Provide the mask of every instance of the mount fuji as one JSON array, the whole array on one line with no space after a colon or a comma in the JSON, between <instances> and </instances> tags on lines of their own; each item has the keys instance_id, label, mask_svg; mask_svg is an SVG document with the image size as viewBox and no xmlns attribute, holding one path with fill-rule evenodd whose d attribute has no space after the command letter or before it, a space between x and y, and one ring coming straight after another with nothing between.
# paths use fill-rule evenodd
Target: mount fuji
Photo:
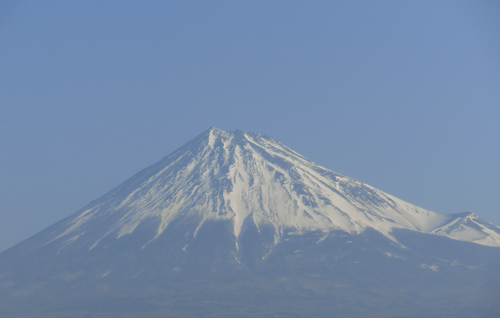
<instances>
[{"instance_id":1,"label":"mount fuji","mask_svg":"<svg viewBox=\"0 0 500 318\"><path fill-rule=\"evenodd\" d=\"M0 316L5 317L220 317L228 316L269 317L491 317L500 316L500 228L469 212L446 215L420 208L361 182L334 172L314 163L266 135L211 128L155 164L143 170L116 188L72 215L8 250L0 254Z\"/></svg>"}]
</instances>

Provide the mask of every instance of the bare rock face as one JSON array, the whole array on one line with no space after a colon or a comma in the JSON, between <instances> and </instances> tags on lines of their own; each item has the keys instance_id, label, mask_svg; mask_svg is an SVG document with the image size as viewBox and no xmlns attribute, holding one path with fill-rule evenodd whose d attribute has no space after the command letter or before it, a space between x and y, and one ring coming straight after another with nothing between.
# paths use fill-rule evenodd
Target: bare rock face
<instances>
[{"instance_id":1,"label":"bare rock face","mask_svg":"<svg viewBox=\"0 0 500 318\"><path fill-rule=\"evenodd\" d=\"M14 247L0 254L0 316L5 317L204 317L210 316L315 317L481 317L500 315L500 228L481 219L472 213L444 215L415 206L372 187L319 166L266 135L212 128L79 211Z\"/></svg>"}]
</instances>

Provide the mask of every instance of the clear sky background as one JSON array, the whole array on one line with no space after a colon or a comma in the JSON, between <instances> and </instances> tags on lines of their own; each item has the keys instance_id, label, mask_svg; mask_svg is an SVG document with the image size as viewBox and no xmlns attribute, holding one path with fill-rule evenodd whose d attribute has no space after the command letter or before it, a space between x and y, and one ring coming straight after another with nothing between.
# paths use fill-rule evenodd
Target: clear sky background
<instances>
[{"instance_id":1,"label":"clear sky background","mask_svg":"<svg viewBox=\"0 0 500 318\"><path fill-rule=\"evenodd\" d=\"M86 205L212 126L227 130L237 129L265 133L325 167L364 182L418 206L442 213L471 211L500 226L500 1L487 1L81 1L4 1L0 2L0 251L16 244Z\"/></svg>"}]
</instances>

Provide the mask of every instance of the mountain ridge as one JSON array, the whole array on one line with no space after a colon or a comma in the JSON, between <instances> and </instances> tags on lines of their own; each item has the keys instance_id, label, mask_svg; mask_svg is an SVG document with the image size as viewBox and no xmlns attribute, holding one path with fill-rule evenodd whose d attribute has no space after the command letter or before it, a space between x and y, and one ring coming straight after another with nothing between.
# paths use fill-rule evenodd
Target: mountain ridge
<instances>
[{"instance_id":1,"label":"mountain ridge","mask_svg":"<svg viewBox=\"0 0 500 318\"><path fill-rule=\"evenodd\" d=\"M391 233L394 228L408 229L491 246L500 246L500 228L474 216L457 214L445 215L430 211L411 204L361 182L337 173L316 164L294 151L264 134L244 132L240 130L225 131L212 127L158 162L138 173L114 189L73 215L45 245L60 240L65 247L84 236L87 228L92 228L96 220L115 219L112 223L88 249L95 248L104 237L111 235L118 239L133 232L142 223L155 219L158 224L155 235L147 244L157 238L174 219L187 217L199 221L193 236L206 220L232 220L237 249L238 239L249 217L259 230L262 225L274 228L273 243L277 244L285 229L294 229L298 232L343 230L349 233L359 233L368 228L374 228L390 239L395 240Z\"/></svg>"}]
</instances>

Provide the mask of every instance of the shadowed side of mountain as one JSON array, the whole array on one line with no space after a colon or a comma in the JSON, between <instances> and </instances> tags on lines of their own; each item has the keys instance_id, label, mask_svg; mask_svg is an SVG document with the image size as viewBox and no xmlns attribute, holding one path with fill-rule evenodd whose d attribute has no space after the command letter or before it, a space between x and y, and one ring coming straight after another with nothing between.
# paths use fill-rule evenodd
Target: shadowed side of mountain
<instances>
[{"instance_id":1,"label":"shadowed side of mountain","mask_svg":"<svg viewBox=\"0 0 500 318\"><path fill-rule=\"evenodd\" d=\"M3 308L8 308L4 317L13 317L27 308L38 318L47 310L55 317L76 317L99 313L99 317L113 317L121 312L125 316L132 312L138 317L154 317L168 313L169 317L180 317L198 312L202 316L210 316L258 313L262 317L281 315L298 317L307 313L313 316L350 317L396 316L419 317L474 317L477 313L490 314L500 313L497 300L500 278L496 266L500 258L500 251L496 248L401 229L394 234L405 246L398 244L376 231L368 229L358 236L337 230L328 234L318 231L300 235L293 231L288 231L263 261L255 262L269 250L268 239L249 226L239 243L246 246L248 255L240 255L239 263L234 245L226 243L231 235L231 223L212 222L204 223L193 240L189 232L190 227L180 222L158 239L134 254L105 256L107 248L88 252L102 255L86 262L84 257L74 259L75 264L66 264L75 271L62 271L47 284L33 286L32 281L2 289ZM34 270L40 262L36 262L26 269ZM120 308L121 301L128 303ZM253 260L245 264L244 259Z\"/></svg>"}]
</instances>

